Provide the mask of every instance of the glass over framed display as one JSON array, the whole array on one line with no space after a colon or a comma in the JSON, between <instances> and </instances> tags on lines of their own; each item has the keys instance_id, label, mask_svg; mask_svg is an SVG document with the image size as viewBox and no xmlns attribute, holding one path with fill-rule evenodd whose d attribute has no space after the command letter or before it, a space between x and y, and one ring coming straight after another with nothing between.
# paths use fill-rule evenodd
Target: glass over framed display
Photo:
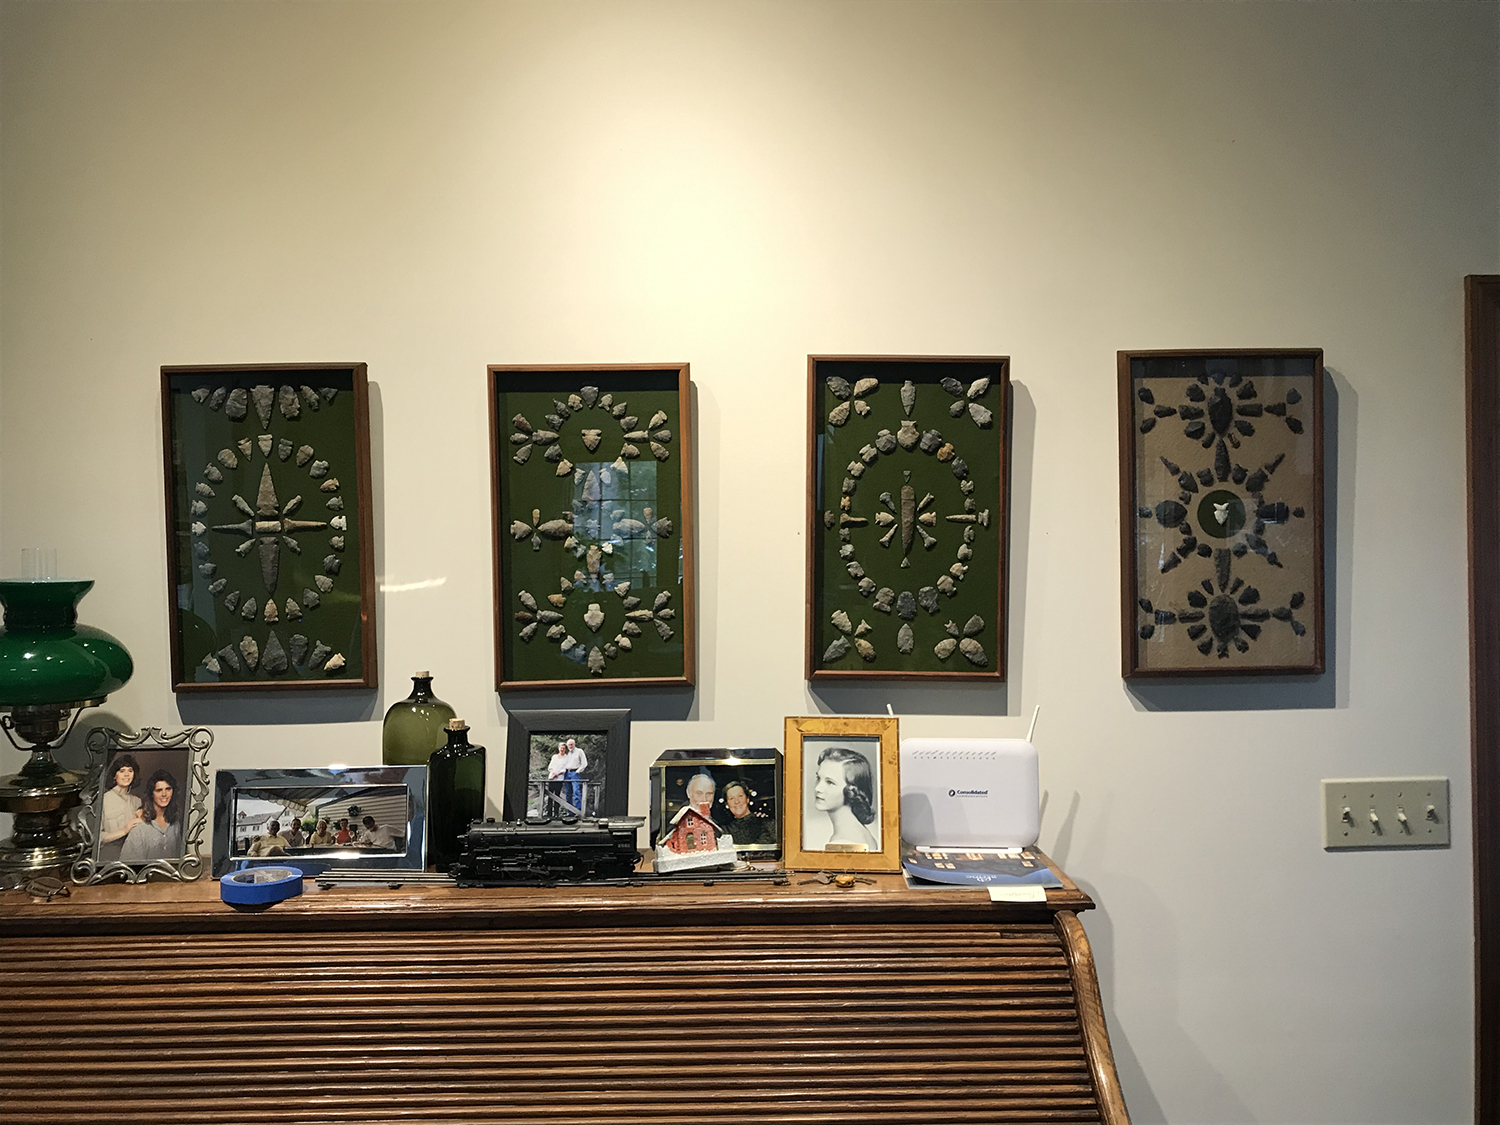
<instances>
[{"instance_id":1,"label":"glass over framed display","mask_svg":"<svg viewBox=\"0 0 1500 1125\"><path fill-rule=\"evenodd\" d=\"M788 717L784 721L785 832L784 841L785 866L790 870L856 871L900 871L899 721L894 717L817 717Z\"/></svg>"},{"instance_id":2,"label":"glass over framed display","mask_svg":"<svg viewBox=\"0 0 1500 1125\"><path fill-rule=\"evenodd\" d=\"M363 364L162 367L162 386L173 679L175 692L377 687L376 633L366 370Z\"/></svg>"},{"instance_id":3,"label":"glass over framed display","mask_svg":"<svg viewBox=\"0 0 1500 1125\"><path fill-rule=\"evenodd\" d=\"M592 683L691 684L694 678L693 503L688 364L590 367L489 367L495 587L496 687L575 687Z\"/></svg>"},{"instance_id":4,"label":"glass over framed display","mask_svg":"<svg viewBox=\"0 0 1500 1125\"><path fill-rule=\"evenodd\" d=\"M808 517L806 675L811 680L872 677L1000 680L1004 678L1009 362L1006 357L809 357Z\"/></svg>"},{"instance_id":5,"label":"glass over framed display","mask_svg":"<svg viewBox=\"0 0 1500 1125\"><path fill-rule=\"evenodd\" d=\"M312 875L330 866L420 869L424 867L427 766L388 766L369 768L297 768L273 770L218 770L215 779L213 867L215 877L244 866L295 866Z\"/></svg>"},{"instance_id":6,"label":"glass over framed display","mask_svg":"<svg viewBox=\"0 0 1500 1125\"><path fill-rule=\"evenodd\" d=\"M214 742L211 730L199 726L168 734L153 726L133 735L100 726L90 731L85 742L91 760L89 781L80 796L88 810L83 826L90 845L88 853L73 864L70 877L78 883L172 881L192 881L204 875L206 865L200 850L207 821L208 752Z\"/></svg>"},{"instance_id":7,"label":"glass over framed display","mask_svg":"<svg viewBox=\"0 0 1500 1125\"><path fill-rule=\"evenodd\" d=\"M1122 669L1124 677L1321 673L1325 667L1323 597L1323 367L1320 349L1199 352L1120 352L1118 359L1121 451L1122 603Z\"/></svg>"},{"instance_id":8,"label":"glass over framed display","mask_svg":"<svg viewBox=\"0 0 1500 1125\"><path fill-rule=\"evenodd\" d=\"M650 766L649 844L654 847L684 807L694 803L707 808L716 828L730 835L742 860L770 860L781 856L781 754L777 749L768 748L712 748L667 750Z\"/></svg>"}]
</instances>

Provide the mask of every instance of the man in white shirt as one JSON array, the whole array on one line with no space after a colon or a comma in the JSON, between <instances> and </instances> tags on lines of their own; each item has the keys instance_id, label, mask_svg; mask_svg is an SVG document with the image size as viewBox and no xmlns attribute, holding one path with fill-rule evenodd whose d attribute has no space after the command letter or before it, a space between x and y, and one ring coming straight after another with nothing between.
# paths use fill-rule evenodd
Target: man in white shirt
<instances>
[{"instance_id":1,"label":"man in white shirt","mask_svg":"<svg viewBox=\"0 0 1500 1125\"><path fill-rule=\"evenodd\" d=\"M359 834L358 841L359 845L387 851L399 850L398 845L399 835L393 829L377 825L373 817L366 815L363 819L363 828Z\"/></svg>"},{"instance_id":2,"label":"man in white shirt","mask_svg":"<svg viewBox=\"0 0 1500 1125\"><path fill-rule=\"evenodd\" d=\"M559 749L564 751L562 760L563 776L567 783L569 803L582 815L583 811L583 792L582 771L587 768L588 760L584 751L576 745L576 741L570 737Z\"/></svg>"},{"instance_id":3,"label":"man in white shirt","mask_svg":"<svg viewBox=\"0 0 1500 1125\"><path fill-rule=\"evenodd\" d=\"M548 763L546 788L549 800L545 802L541 811L547 816L560 815L567 811L561 806L566 797L566 782L564 776L566 768L567 748L567 741L560 741L555 752Z\"/></svg>"}]
</instances>

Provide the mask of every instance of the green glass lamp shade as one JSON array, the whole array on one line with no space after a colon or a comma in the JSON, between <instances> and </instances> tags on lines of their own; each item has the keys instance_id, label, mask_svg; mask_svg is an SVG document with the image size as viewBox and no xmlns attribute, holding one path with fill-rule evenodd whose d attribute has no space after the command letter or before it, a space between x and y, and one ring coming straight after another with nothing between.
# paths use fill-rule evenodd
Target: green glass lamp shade
<instances>
[{"instance_id":1,"label":"green glass lamp shade","mask_svg":"<svg viewBox=\"0 0 1500 1125\"><path fill-rule=\"evenodd\" d=\"M4 607L4 626L0 630L0 707L25 707L101 700L123 686L133 674L133 660L120 642L104 631L77 623L77 604L94 584L91 580L4 580L0 582L0 606Z\"/></svg>"}]
</instances>

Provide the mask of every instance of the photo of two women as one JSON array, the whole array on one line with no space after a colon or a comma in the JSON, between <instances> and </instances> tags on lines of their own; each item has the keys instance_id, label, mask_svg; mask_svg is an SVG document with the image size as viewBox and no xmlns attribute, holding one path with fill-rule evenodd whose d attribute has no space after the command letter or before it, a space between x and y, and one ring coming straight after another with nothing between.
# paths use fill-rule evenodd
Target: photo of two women
<instances>
[{"instance_id":1,"label":"photo of two women","mask_svg":"<svg viewBox=\"0 0 1500 1125\"><path fill-rule=\"evenodd\" d=\"M139 749L111 752L104 765L96 862L101 865L115 861L139 866L158 860L180 860L184 853L184 831L188 798L190 751L185 749Z\"/></svg>"}]
</instances>

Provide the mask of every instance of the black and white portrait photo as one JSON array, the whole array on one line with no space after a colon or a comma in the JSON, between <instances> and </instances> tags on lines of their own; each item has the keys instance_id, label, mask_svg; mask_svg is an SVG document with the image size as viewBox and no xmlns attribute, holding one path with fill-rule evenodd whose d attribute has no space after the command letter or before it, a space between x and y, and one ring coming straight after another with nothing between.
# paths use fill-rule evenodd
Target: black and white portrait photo
<instances>
[{"instance_id":1,"label":"black and white portrait photo","mask_svg":"<svg viewBox=\"0 0 1500 1125\"><path fill-rule=\"evenodd\" d=\"M879 737L839 736L835 737L805 737L802 741L802 850L809 851L876 852L882 851L880 795L880 741Z\"/></svg>"}]
</instances>

